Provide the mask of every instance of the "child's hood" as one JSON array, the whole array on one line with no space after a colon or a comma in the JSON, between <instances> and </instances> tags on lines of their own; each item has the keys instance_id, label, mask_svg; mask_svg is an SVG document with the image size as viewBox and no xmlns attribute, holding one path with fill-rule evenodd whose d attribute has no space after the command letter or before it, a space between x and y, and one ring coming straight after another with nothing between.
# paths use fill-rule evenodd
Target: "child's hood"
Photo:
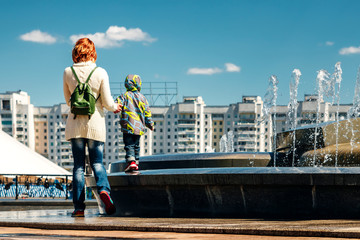
<instances>
[{"instance_id":1,"label":"child's hood","mask_svg":"<svg viewBox=\"0 0 360 240\"><path fill-rule=\"evenodd\" d=\"M141 90L141 86L142 84L140 76L138 75L128 74L125 80L125 86L128 91L139 91Z\"/></svg>"}]
</instances>

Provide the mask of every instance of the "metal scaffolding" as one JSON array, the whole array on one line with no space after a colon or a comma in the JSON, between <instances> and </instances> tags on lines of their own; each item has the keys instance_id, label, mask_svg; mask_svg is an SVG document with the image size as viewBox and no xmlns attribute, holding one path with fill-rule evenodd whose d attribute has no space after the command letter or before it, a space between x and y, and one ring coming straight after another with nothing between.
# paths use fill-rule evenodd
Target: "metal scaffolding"
<instances>
[{"instance_id":1,"label":"metal scaffolding","mask_svg":"<svg viewBox=\"0 0 360 240\"><path fill-rule=\"evenodd\" d=\"M142 84L141 93L148 99L150 106L167 106L178 101L177 96L178 98L178 89L177 82L145 82ZM126 90L122 82L110 82L110 86L113 93L113 97L115 98L125 92Z\"/></svg>"}]
</instances>

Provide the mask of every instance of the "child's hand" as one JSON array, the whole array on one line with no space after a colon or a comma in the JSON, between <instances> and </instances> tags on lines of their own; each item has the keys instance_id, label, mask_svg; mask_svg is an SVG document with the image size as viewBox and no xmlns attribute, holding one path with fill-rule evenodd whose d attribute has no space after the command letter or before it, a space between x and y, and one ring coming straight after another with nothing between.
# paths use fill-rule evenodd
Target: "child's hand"
<instances>
[{"instance_id":1,"label":"child's hand","mask_svg":"<svg viewBox=\"0 0 360 240\"><path fill-rule=\"evenodd\" d=\"M148 128L152 131L154 130L154 126L153 125Z\"/></svg>"},{"instance_id":2,"label":"child's hand","mask_svg":"<svg viewBox=\"0 0 360 240\"><path fill-rule=\"evenodd\" d=\"M122 108L122 105L120 104L118 104L117 109L118 110L114 111L114 114L116 114L120 112L121 112Z\"/></svg>"}]
</instances>

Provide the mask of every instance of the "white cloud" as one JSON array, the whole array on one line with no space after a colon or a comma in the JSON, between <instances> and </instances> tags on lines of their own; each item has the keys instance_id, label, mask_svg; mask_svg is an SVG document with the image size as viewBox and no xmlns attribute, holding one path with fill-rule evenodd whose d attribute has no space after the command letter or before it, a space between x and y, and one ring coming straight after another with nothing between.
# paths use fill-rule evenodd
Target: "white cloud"
<instances>
[{"instance_id":1,"label":"white cloud","mask_svg":"<svg viewBox=\"0 0 360 240\"><path fill-rule=\"evenodd\" d=\"M111 39L118 41L122 41L126 40L131 41L137 41L150 42L150 43L155 41L157 40L153 38L147 33L138 28L131 29L127 29L124 27L112 26L111 25L107 31L106 30L106 35Z\"/></svg>"},{"instance_id":2,"label":"white cloud","mask_svg":"<svg viewBox=\"0 0 360 240\"><path fill-rule=\"evenodd\" d=\"M240 67L235 65L236 64L229 63L225 63L226 71L229 72L240 72L241 70L241 68Z\"/></svg>"},{"instance_id":3,"label":"white cloud","mask_svg":"<svg viewBox=\"0 0 360 240\"><path fill-rule=\"evenodd\" d=\"M51 44L55 43L57 39L49 34L45 32L41 32L40 30L34 30L30 32L22 35L20 37L21 40L26 41L34 42L38 43Z\"/></svg>"},{"instance_id":4,"label":"white cloud","mask_svg":"<svg viewBox=\"0 0 360 240\"><path fill-rule=\"evenodd\" d=\"M84 34L74 35L70 36L70 40L74 43L79 39L85 37L89 38L94 42L96 46L102 48L106 48L121 47L124 43L124 41L133 41L146 43L150 43L155 41L158 39L153 38L147 33L138 28L128 29L124 27L110 26L105 33L98 32L93 34Z\"/></svg>"},{"instance_id":5,"label":"white cloud","mask_svg":"<svg viewBox=\"0 0 360 240\"><path fill-rule=\"evenodd\" d=\"M123 42L118 42L114 40L109 39L106 35L105 33L96 33L94 34L84 34L74 35L70 36L70 41L71 39L72 43L76 43L77 40L81 38L86 38L84 37L91 39L94 43L96 47L101 48L107 48L120 47L125 43Z\"/></svg>"},{"instance_id":6,"label":"white cloud","mask_svg":"<svg viewBox=\"0 0 360 240\"><path fill-rule=\"evenodd\" d=\"M227 72L240 72L242 68L232 63L225 63L225 69L221 69L216 67L214 68L189 68L187 72L187 74L192 75L211 75L219 73L226 71Z\"/></svg>"},{"instance_id":7,"label":"white cloud","mask_svg":"<svg viewBox=\"0 0 360 240\"><path fill-rule=\"evenodd\" d=\"M334 44L334 42L330 41L326 41L325 44L327 46L333 46Z\"/></svg>"},{"instance_id":8,"label":"white cloud","mask_svg":"<svg viewBox=\"0 0 360 240\"><path fill-rule=\"evenodd\" d=\"M194 75L211 75L222 72L224 70L217 68L190 68L189 70L188 68L187 74Z\"/></svg>"},{"instance_id":9,"label":"white cloud","mask_svg":"<svg viewBox=\"0 0 360 240\"><path fill-rule=\"evenodd\" d=\"M339 54L344 55L356 54L360 54L360 47L354 47L353 46L349 47L340 49Z\"/></svg>"}]
</instances>

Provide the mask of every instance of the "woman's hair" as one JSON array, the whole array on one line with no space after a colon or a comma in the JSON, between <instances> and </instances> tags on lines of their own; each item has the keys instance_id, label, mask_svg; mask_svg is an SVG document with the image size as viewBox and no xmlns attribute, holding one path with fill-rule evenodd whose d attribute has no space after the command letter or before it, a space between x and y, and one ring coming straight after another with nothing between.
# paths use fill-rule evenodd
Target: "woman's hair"
<instances>
[{"instance_id":1,"label":"woman's hair","mask_svg":"<svg viewBox=\"0 0 360 240\"><path fill-rule=\"evenodd\" d=\"M72 58L74 63L91 61L95 62L97 58L97 54L96 52L94 43L88 38L80 38L76 43L72 51Z\"/></svg>"}]
</instances>

